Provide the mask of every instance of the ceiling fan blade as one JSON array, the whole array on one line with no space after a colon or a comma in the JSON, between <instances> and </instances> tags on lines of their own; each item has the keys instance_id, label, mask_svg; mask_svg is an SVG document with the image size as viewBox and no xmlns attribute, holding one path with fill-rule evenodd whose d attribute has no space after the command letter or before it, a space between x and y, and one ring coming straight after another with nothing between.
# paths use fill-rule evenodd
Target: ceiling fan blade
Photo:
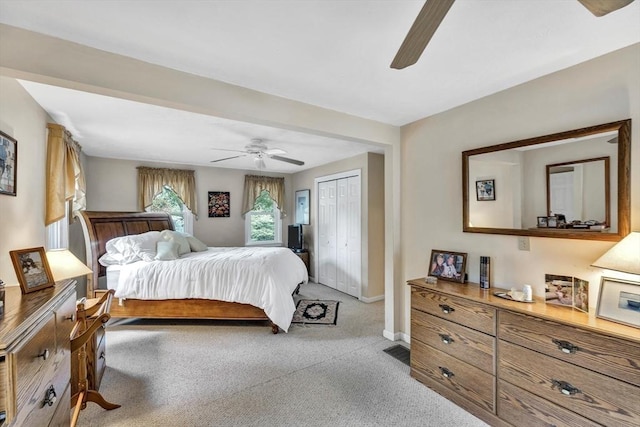
<instances>
[{"instance_id":1,"label":"ceiling fan blade","mask_svg":"<svg viewBox=\"0 0 640 427\"><path fill-rule=\"evenodd\" d=\"M455 0L427 0L410 29L395 57L391 64L391 68L398 69L402 69L416 63L419 58L447 13L453 4Z\"/></svg>"},{"instance_id":2,"label":"ceiling fan blade","mask_svg":"<svg viewBox=\"0 0 640 427\"><path fill-rule=\"evenodd\" d=\"M211 148L211 150L222 151L237 152L242 153L246 153L246 150L227 149L222 148Z\"/></svg>"},{"instance_id":3,"label":"ceiling fan blade","mask_svg":"<svg viewBox=\"0 0 640 427\"><path fill-rule=\"evenodd\" d=\"M624 7L628 5L635 0L577 0L594 15L597 17L600 17Z\"/></svg>"},{"instance_id":4,"label":"ceiling fan blade","mask_svg":"<svg viewBox=\"0 0 640 427\"><path fill-rule=\"evenodd\" d=\"M214 163L227 160L243 157L246 157L246 154L242 155L241 155L229 157L221 159L216 160L212 160L211 163ZM232 150L224 150L227 151L234 151Z\"/></svg>"},{"instance_id":5,"label":"ceiling fan blade","mask_svg":"<svg viewBox=\"0 0 640 427\"><path fill-rule=\"evenodd\" d=\"M286 162L300 166L304 165L304 162L302 161L297 160L279 156L277 155L268 156L270 157L270 158L281 161Z\"/></svg>"},{"instance_id":6,"label":"ceiling fan blade","mask_svg":"<svg viewBox=\"0 0 640 427\"><path fill-rule=\"evenodd\" d=\"M273 149L268 149L264 150L264 153L269 156L284 154L288 153L284 150L277 148L271 148Z\"/></svg>"}]
</instances>

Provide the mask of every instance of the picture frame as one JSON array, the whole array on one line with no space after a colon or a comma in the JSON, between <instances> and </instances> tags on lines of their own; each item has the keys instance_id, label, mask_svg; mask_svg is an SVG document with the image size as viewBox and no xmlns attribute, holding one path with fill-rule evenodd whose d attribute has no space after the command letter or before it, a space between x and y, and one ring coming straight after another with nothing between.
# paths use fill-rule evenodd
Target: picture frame
<instances>
[{"instance_id":1,"label":"picture frame","mask_svg":"<svg viewBox=\"0 0 640 427\"><path fill-rule=\"evenodd\" d=\"M557 228L558 223L557 218L556 216L548 216L547 219L547 227L550 228Z\"/></svg>"},{"instance_id":2,"label":"picture frame","mask_svg":"<svg viewBox=\"0 0 640 427\"><path fill-rule=\"evenodd\" d=\"M47 260L45 251L43 247L35 247L33 248L23 249L10 251L10 256L23 294L30 293L54 286L55 282Z\"/></svg>"},{"instance_id":3,"label":"picture frame","mask_svg":"<svg viewBox=\"0 0 640 427\"><path fill-rule=\"evenodd\" d=\"M545 274L545 303L563 307L573 308L574 300L574 278L571 276L552 274Z\"/></svg>"},{"instance_id":4,"label":"picture frame","mask_svg":"<svg viewBox=\"0 0 640 427\"><path fill-rule=\"evenodd\" d=\"M605 277L603 276L601 280L600 288L596 312L596 317L635 327L640 329L640 283L622 279Z\"/></svg>"},{"instance_id":5,"label":"picture frame","mask_svg":"<svg viewBox=\"0 0 640 427\"><path fill-rule=\"evenodd\" d=\"M486 179L484 180L476 180L476 191L477 201L496 201L495 184L495 179Z\"/></svg>"},{"instance_id":6,"label":"picture frame","mask_svg":"<svg viewBox=\"0 0 640 427\"><path fill-rule=\"evenodd\" d=\"M218 191L208 191L208 217L213 218L230 217L230 192Z\"/></svg>"},{"instance_id":7,"label":"picture frame","mask_svg":"<svg viewBox=\"0 0 640 427\"><path fill-rule=\"evenodd\" d=\"M428 276L440 278L444 280L453 281L461 283L465 283L465 278L467 257L467 253L457 252L448 250L432 249L430 259L429 257Z\"/></svg>"},{"instance_id":8,"label":"picture frame","mask_svg":"<svg viewBox=\"0 0 640 427\"><path fill-rule=\"evenodd\" d=\"M17 140L8 135L0 130L0 194L16 196L17 172Z\"/></svg>"},{"instance_id":9,"label":"picture frame","mask_svg":"<svg viewBox=\"0 0 640 427\"><path fill-rule=\"evenodd\" d=\"M537 227L540 228L547 228L547 217L545 216L538 216L537 219Z\"/></svg>"},{"instance_id":10,"label":"picture frame","mask_svg":"<svg viewBox=\"0 0 640 427\"><path fill-rule=\"evenodd\" d=\"M299 224L308 225L310 224L310 189L305 189L303 190L297 190L295 193L295 222Z\"/></svg>"}]
</instances>

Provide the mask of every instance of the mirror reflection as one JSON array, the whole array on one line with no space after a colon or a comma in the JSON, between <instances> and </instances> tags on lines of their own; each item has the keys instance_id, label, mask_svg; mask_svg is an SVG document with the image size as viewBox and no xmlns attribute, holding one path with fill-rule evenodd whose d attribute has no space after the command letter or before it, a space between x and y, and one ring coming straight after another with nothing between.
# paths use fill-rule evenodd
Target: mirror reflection
<instances>
[{"instance_id":1,"label":"mirror reflection","mask_svg":"<svg viewBox=\"0 0 640 427\"><path fill-rule=\"evenodd\" d=\"M609 240L619 240L619 235L629 233L629 184L628 179L630 134L630 120L592 127L467 151L463 152L463 209L464 231L503 234L532 235ZM491 183L491 197L479 192L478 183ZM623 164L626 171L618 172L619 164Z\"/></svg>"}]
</instances>

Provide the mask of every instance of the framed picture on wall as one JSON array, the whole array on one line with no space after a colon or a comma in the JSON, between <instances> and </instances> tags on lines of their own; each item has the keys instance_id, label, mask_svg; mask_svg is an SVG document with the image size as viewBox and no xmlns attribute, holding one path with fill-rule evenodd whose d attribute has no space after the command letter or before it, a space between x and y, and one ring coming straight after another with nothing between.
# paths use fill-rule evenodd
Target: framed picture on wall
<instances>
[{"instance_id":1,"label":"framed picture on wall","mask_svg":"<svg viewBox=\"0 0 640 427\"><path fill-rule=\"evenodd\" d=\"M230 217L230 192L210 191L208 194L208 215L210 218L223 217Z\"/></svg>"},{"instance_id":2,"label":"framed picture on wall","mask_svg":"<svg viewBox=\"0 0 640 427\"><path fill-rule=\"evenodd\" d=\"M309 213L310 205L310 192L309 188L304 190L299 190L295 192L295 221L297 224L310 225L310 217Z\"/></svg>"},{"instance_id":3,"label":"framed picture on wall","mask_svg":"<svg viewBox=\"0 0 640 427\"><path fill-rule=\"evenodd\" d=\"M16 196L17 166L17 141L13 138L1 131L0 132L0 194Z\"/></svg>"},{"instance_id":4,"label":"framed picture on wall","mask_svg":"<svg viewBox=\"0 0 640 427\"><path fill-rule=\"evenodd\" d=\"M495 194L495 179L487 179L485 180L476 180L476 189L477 201L496 201Z\"/></svg>"}]
</instances>

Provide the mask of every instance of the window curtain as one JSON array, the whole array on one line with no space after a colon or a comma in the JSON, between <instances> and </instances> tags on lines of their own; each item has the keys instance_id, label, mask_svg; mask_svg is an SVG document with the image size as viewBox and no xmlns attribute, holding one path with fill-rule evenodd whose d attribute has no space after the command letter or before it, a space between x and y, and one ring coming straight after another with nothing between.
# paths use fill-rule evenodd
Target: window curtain
<instances>
[{"instance_id":1,"label":"window curtain","mask_svg":"<svg viewBox=\"0 0 640 427\"><path fill-rule=\"evenodd\" d=\"M243 203L242 212L243 217L254 208L255 201L263 190L266 190L275 202L281 214L281 218L286 217L285 206L285 195L284 178L280 177L270 177L264 176L246 175L245 178Z\"/></svg>"},{"instance_id":2,"label":"window curtain","mask_svg":"<svg viewBox=\"0 0 640 427\"><path fill-rule=\"evenodd\" d=\"M73 140L72 136L62 125L48 123L47 160L46 170L47 174L46 189L45 225L50 225L66 217L66 202L71 201L73 212L86 209L86 186L84 174L80 160L81 146Z\"/></svg>"},{"instance_id":3,"label":"window curtain","mask_svg":"<svg viewBox=\"0 0 640 427\"><path fill-rule=\"evenodd\" d=\"M139 207L141 211L152 204L154 197L162 191L164 186L168 186L178 195L197 219L197 204L195 182L195 174L193 170L186 170L159 168L138 167L138 177Z\"/></svg>"}]
</instances>

